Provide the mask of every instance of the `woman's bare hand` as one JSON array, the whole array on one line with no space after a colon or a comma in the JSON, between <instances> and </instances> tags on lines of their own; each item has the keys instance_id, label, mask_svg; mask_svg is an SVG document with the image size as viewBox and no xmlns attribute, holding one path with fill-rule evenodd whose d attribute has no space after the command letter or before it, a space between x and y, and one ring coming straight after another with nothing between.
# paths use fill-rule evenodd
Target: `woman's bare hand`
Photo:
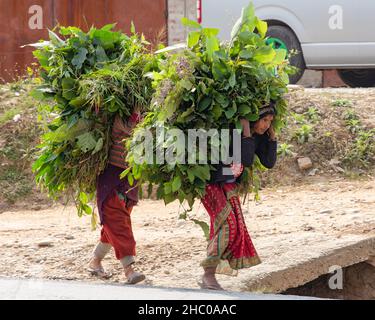
<instances>
[{"instance_id":1,"label":"woman's bare hand","mask_svg":"<svg viewBox=\"0 0 375 320\"><path fill-rule=\"evenodd\" d=\"M269 129L268 128L268 133L269 137L271 140L275 140L276 138L276 136L275 131L273 126L271 125Z\"/></svg>"},{"instance_id":2,"label":"woman's bare hand","mask_svg":"<svg viewBox=\"0 0 375 320\"><path fill-rule=\"evenodd\" d=\"M240 120L243 130L243 135L246 137L251 137L250 123L249 122L247 119L242 119Z\"/></svg>"}]
</instances>

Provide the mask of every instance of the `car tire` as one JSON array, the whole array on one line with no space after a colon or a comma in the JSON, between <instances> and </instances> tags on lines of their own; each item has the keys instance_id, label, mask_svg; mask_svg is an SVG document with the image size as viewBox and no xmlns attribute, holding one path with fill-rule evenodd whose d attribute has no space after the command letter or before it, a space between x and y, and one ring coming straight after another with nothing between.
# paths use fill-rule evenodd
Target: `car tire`
<instances>
[{"instance_id":1,"label":"car tire","mask_svg":"<svg viewBox=\"0 0 375 320\"><path fill-rule=\"evenodd\" d=\"M375 69L353 69L351 70L338 70L338 73L340 77L344 83L351 87L374 87L375 85Z\"/></svg>"},{"instance_id":2,"label":"car tire","mask_svg":"<svg viewBox=\"0 0 375 320\"><path fill-rule=\"evenodd\" d=\"M268 27L267 36L269 38L270 42L274 42L274 48L282 48L285 46L288 51L294 50L298 52L298 53L290 58L290 64L298 68L297 72L289 76L290 82L291 84L295 84L300 80L303 75L306 68L305 62L302 51L300 42L294 32L290 28L286 26L276 25L272 25Z\"/></svg>"}]
</instances>

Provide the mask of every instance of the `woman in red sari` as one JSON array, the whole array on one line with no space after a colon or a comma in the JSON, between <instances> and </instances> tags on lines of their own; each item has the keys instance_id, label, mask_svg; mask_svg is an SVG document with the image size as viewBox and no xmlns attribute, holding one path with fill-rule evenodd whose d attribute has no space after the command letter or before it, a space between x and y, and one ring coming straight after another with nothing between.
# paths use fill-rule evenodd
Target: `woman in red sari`
<instances>
[{"instance_id":1,"label":"woman in red sari","mask_svg":"<svg viewBox=\"0 0 375 320\"><path fill-rule=\"evenodd\" d=\"M217 166L217 170L211 173L211 182L207 185L205 195L201 200L210 217L210 239L207 250L207 257L201 264L204 269L204 274L200 285L203 289L224 290L217 281L215 274L221 273L234 275L237 270L257 265L261 262L247 230L237 190L237 183L245 167L249 167L253 164L254 154L258 156L261 163L268 168L275 166L277 150L277 142L272 124L276 111L273 104L260 110L260 120L250 124L248 120L241 120L243 129L241 147L241 163L229 166L221 165ZM224 174L223 169L228 167L232 170L230 175Z\"/></svg>"}]
</instances>

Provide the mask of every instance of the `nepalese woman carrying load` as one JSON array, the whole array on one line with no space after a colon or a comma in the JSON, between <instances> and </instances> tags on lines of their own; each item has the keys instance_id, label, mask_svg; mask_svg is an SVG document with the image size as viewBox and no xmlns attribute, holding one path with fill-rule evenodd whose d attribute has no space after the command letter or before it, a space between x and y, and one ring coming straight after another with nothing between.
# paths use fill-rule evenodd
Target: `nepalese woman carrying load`
<instances>
[{"instance_id":1,"label":"nepalese woman carrying load","mask_svg":"<svg viewBox=\"0 0 375 320\"><path fill-rule=\"evenodd\" d=\"M97 204L102 226L100 241L94 251L89 267L89 271L93 274L102 278L108 278L112 275L104 271L101 262L113 246L117 258L123 266L128 283L135 284L144 280L145 276L141 273L135 271L133 267L136 253L135 251L136 243L133 235L131 221L131 214L133 207L138 201L138 188L129 186L128 179L120 179L120 175L124 169L126 169L124 144L123 140L130 136L132 130L139 121L140 116L138 112L134 112L128 121L124 121L119 115L116 115L112 131L112 145L109 156L109 163L106 169L97 179Z\"/></svg>"},{"instance_id":2,"label":"nepalese woman carrying load","mask_svg":"<svg viewBox=\"0 0 375 320\"><path fill-rule=\"evenodd\" d=\"M241 207L239 196L237 192L237 184L245 167L250 167L254 159L254 154L258 156L261 163L267 168L271 168L275 165L277 153L277 143L272 123L276 110L272 103L268 106L259 110L259 120L251 124L246 119L240 120L243 128L241 139L241 163L226 166L222 164L216 166L217 171L212 171L210 183L206 186L205 195L201 200L210 217L210 239L207 250L207 257L201 264L204 269L204 273L200 286L205 289L218 290L223 290L215 277L215 273L220 273L233 275L237 270L257 265L261 262L247 229ZM226 174L229 167L231 174Z\"/></svg>"}]
</instances>

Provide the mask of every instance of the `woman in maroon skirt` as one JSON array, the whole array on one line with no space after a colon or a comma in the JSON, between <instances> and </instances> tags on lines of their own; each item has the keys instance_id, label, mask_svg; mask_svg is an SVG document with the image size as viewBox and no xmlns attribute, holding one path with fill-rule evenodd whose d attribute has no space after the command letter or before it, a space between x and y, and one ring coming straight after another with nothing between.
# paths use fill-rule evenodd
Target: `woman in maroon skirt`
<instances>
[{"instance_id":1,"label":"woman in maroon skirt","mask_svg":"<svg viewBox=\"0 0 375 320\"><path fill-rule=\"evenodd\" d=\"M211 172L211 182L207 185L205 195L201 200L210 217L210 239L207 250L207 257L201 264L204 269L201 285L202 289L223 290L216 278L216 273L235 274L236 270L247 268L261 263L246 227L237 188L239 179L242 174L244 167L249 167L253 164L254 154L258 156L261 163L268 168L275 166L277 150L277 143L272 123L277 111L272 103L269 107L261 108L259 120L251 124L246 120L241 120L243 130L241 140L241 163L226 166L222 164L217 166L216 171ZM230 176L224 169L230 168Z\"/></svg>"}]
</instances>

